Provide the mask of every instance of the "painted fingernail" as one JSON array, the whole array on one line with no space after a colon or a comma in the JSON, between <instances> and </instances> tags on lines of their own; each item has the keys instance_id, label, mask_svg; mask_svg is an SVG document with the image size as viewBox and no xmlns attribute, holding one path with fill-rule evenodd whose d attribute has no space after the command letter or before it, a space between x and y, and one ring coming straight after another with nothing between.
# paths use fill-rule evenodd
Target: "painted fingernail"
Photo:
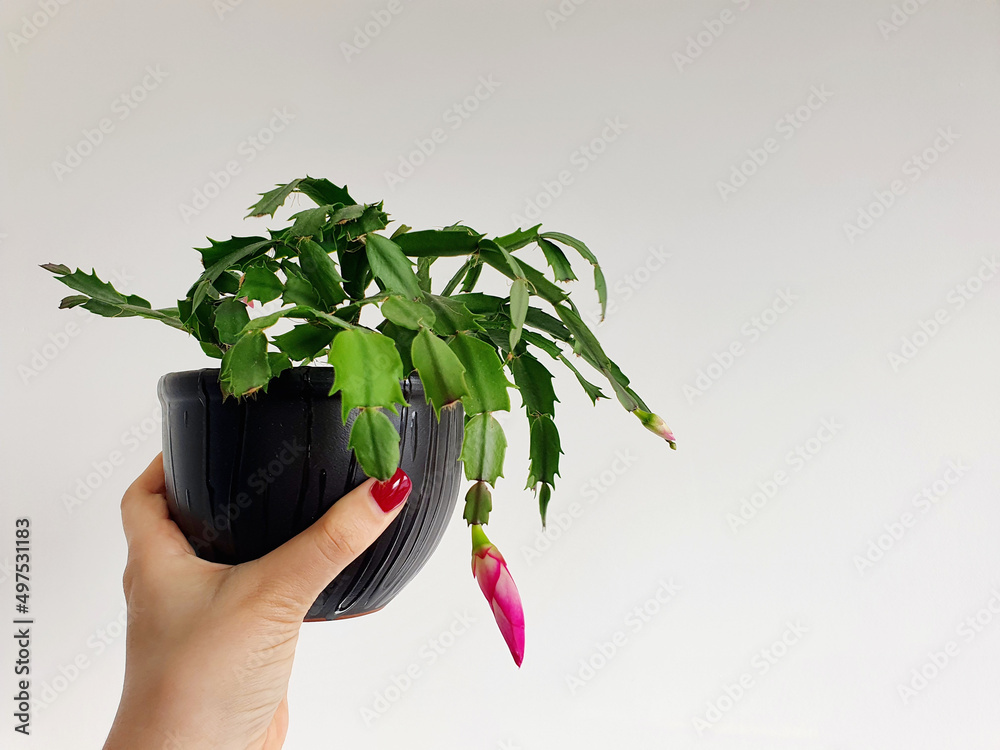
<instances>
[{"instance_id":1,"label":"painted fingernail","mask_svg":"<svg viewBox=\"0 0 1000 750\"><path fill-rule=\"evenodd\" d=\"M374 483L371 488L371 494L381 509L386 513L390 512L403 502L409 494L412 488L412 482L402 468L398 468L392 477L386 481Z\"/></svg>"}]
</instances>

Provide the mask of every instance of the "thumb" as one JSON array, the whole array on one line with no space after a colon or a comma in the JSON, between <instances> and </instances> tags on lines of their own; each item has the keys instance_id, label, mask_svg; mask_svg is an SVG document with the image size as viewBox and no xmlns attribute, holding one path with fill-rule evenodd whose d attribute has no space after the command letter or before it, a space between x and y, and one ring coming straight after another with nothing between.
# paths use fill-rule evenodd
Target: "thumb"
<instances>
[{"instance_id":1,"label":"thumb","mask_svg":"<svg viewBox=\"0 0 1000 750\"><path fill-rule=\"evenodd\" d=\"M380 482L371 479L342 497L315 523L284 544L252 564L258 583L271 590L278 589L304 614L326 586L380 536L399 513L412 488L412 481L401 468L388 480Z\"/></svg>"}]
</instances>

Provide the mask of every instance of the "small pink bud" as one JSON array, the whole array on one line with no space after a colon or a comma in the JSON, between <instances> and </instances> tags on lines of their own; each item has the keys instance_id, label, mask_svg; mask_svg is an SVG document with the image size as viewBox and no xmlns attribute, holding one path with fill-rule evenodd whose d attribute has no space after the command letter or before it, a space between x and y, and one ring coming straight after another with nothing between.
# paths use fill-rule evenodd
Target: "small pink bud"
<instances>
[{"instance_id":1,"label":"small pink bud","mask_svg":"<svg viewBox=\"0 0 1000 750\"><path fill-rule=\"evenodd\" d=\"M633 412L644 426L652 432L667 441L672 449L676 450L676 441L672 432L661 417L653 413L648 412L641 409L635 409Z\"/></svg>"},{"instance_id":2,"label":"small pink bud","mask_svg":"<svg viewBox=\"0 0 1000 750\"><path fill-rule=\"evenodd\" d=\"M472 563L472 571L490 605L499 628L509 648L515 663L520 667L523 659L525 639L525 630L523 610L519 594L502 555L495 545L490 542L480 524L473 524L472 529L473 550Z\"/></svg>"}]
</instances>

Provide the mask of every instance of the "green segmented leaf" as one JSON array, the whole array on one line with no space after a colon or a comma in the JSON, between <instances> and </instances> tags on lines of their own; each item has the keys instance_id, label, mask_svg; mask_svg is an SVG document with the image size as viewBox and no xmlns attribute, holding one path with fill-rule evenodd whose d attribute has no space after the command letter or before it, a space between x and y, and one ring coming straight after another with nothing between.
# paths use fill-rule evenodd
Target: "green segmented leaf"
<instances>
[{"instance_id":1,"label":"green segmented leaf","mask_svg":"<svg viewBox=\"0 0 1000 750\"><path fill-rule=\"evenodd\" d=\"M475 261L468 270L468 271L462 283L462 292L472 292L481 274L483 264L477 257Z\"/></svg>"},{"instance_id":2,"label":"green segmented leaf","mask_svg":"<svg viewBox=\"0 0 1000 750\"><path fill-rule=\"evenodd\" d=\"M276 377L282 372L292 367L292 363L288 355L282 352L268 352L267 356L272 378ZM263 389L266 393L269 384L263 385Z\"/></svg>"},{"instance_id":3,"label":"green segmented leaf","mask_svg":"<svg viewBox=\"0 0 1000 750\"><path fill-rule=\"evenodd\" d=\"M396 243L378 234L371 233L366 236L366 253L372 272L390 291L412 299L417 299L423 294L416 275L409 260Z\"/></svg>"},{"instance_id":4,"label":"green segmented leaf","mask_svg":"<svg viewBox=\"0 0 1000 750\"><path fill-rule=\"evenodd\" d=\"M250 207L248 217L273 216L277 209L281 207L287 198L299 185L304 180L298 179L284 185L279 185L270 191L260 194L261 198L257 203Z\"/></svg>"},{"instance_id":5,"label":"green segmented leaf","mask_svg":"<svg viewBox=\"0 0 1000 750\"><path fill-rule=\"evenodd\" d=\"M213 285L220 294L237 294L240 284L240 275L229 271L226 271L219 275L213 283Z\"/></svg>"},{"instance_id":6,"label":"green segmented leaf","mask_svg":"<svg viewBox=\"0 0 1000 750\"><path fill-rule=\"evenodd\" d=\"M321 307L321 300L317 291L305 277L299 265L295 263L283 261L281 266L286 278L282 295L282 301L287 304L302 305L317 308Z\"/></svg>"},{"instance_id":7,"label":"green segmented leaf","mask_svg":"<svg viewBox=\"0 0 1000 750\"><path fill-rule=\"evenodd\" d=\"M542 482L538 488L538 493L539 509L543 528L546 528L546 521L547 509L551 499L552 486Z\"/></svg>"},{"instance_id":8,"label":"green segmented leaf","mask_svg":"<svg viewBox=\"0 0 1000 750\"><path fill-rule=\"evenodd\" d=\"M296 189L319 205L325 205L342 204L346 206L354 205L356 202L348 192L347 186L339 187L324 178L319 179L307 177L296 181Z\"/></svg>"},{"instance_id":9,"label":"green segmented leaf","mask_svg":"<svg viewBox=\"0 0 1000 750\"><path fill-rule=\"evenodd\" d=\"M199 343L202 350L207 356L217 359L222 359L224 352L220 347L214 344L202 341Z\"/></svg>"},{"instance_id":10,"label":"green segmented leaf","mask_svg":"<svg viewBox=\"0 0 1000 750\"><path fill-rule=\"evenodd\" d=\"M68 275L72 273L72 270L64 264L46 263L38 266L56 275Z\"/></svg>"},{"instance_id":11,"label":"green segmented leaf","mask_svg":"<svg viewBox=\"0 0 1000 750\"><path fill-rule=\"evenodd\" d=\"M569 343L571 339L570 331L566 327L559 319L535 307L529 307L525 319L525 325L541 331L560 341Z\"/></svg>"},{"instance_id":12,"label":"green segmented leaf","mask_svg":"<svg viewBox=\"0 0 1000 750\"><path fill-rule=\"evenodd\" d=\"M178 312L180 319L184 321L184 329L189 331L200 341L222 346L217 337L212 319L213 310L211 306L205 305L192 312L191 301L187 299L178 301Z\"/></svg>"},{"instance_id":13,"label":"green segmented leaf","mask_svg":"<svg viewBox=\"0 0 1000 750\"><path fill-rule=\"evenodd\" d=\"M359 243L353 243L353 247L349 246L338 250L341 272L345 279L344 289L351 299L362 299L365 295L365 291L370 284L372 279L369 263L363 244Z\"/></svg>"},{"instance_id":14,"label":"green segmented leaf","mask_svg":"<svg viewBox=\"0 0 1000 750\"><path fill-rule=\"evenodd\" d=\"M91 299L85 295L70 295L60 300L59 309L69 309L84 304Z\"/></svg>"},{"instance_id":15,"label":"green segmented leaf","mask_svg":"<svg viewBox=\"0 0 1000 750\"><path fill-rule=\"evenodd\" d=\"M347 298L341 286L343 281L332 258L320 245L309 239L305 239L298 245L298 253L303 274L328 308L331 309Z\"/></svg>"},{"instance_id":16,"label":"green segmented leaf","mask_svg":"<svg viewBox=\"0 0 1000 750\"><path fill-rule=\"evenodd\" d=\"M403 366L392 340L379 333L362 329L352 329L338 334L333 341L328 359L335 369L335 381L329 395L341 392L342 416L345 424L351 409L358 407L382 407L396 413L396 404L407 405L403 397L400 382L403 377Z\"/></svg>"},{"instance_id":17,"label":"green segmented leaf","mask_svg":"<svg viewBox=\"0 0 1000 750\"><path fill-rule=\"evenodd\" d=\"M410 231L395 238L403 253L409 256L432 256L445 257L467 255L475 252L483 235L472 233L464 229L447 229L445 230L430 230Z\"/></svg>"},{"instance_id":18,"label":"green segmented leaf","mask_svg":"<svg viewBox=\"0 0 1000 750\"><path fill-rule=\"evenodd\" d=\"M530 431L530 461L527 488L531 488L540 482L550 485L555 485L555 478L559 473L559 456L562 452L557 428L551 417L547 415L540 415L533 419Z\"/></svg>"},{"instance_id":19,"label":"green segmented leaf","mask_svg":"<svg viewBox=\"0 0 1000 750\"><path fill-rule=\"evenodd\" d=\"M288 355L294 361L313 360L317 354L330 345L337 331L324 326L313 325L308 323L295 326L286 333L273 337L272 341L278 349Z\"/></svg>"},{"instance_id":20,"label":"green segmented leaf","mask_svg":"<svg viewBox=\"0 0 1000 750\"><path fill-rule=\"evenodd\" d=\"M266 385L272 376L267 350L267 339L262 332L254 331L242 336L223 356L220 371L220 385L224 398L228 396L242 397Z\"/></svg>"},{"instance_id":21,"label":"green segmented leaf","mask_svg":"<svg viewBox=\"0 0 1000 750\"><path fill-rule=\"evenodd\" d=\"M643 406L641 401L628 386L629 382L619 368L607 356L596 338L573 308L562 305L555 305L556 311L576 340L582 356L608 379L622 406L628 411L632 411Z\"/></svg>"},{"instance_id":22,"label":"green segmented leaf","mask_svg":"<svg viewBox=\"0 0 1000 750\"><path fill-rule=\"evenodd\" d=\"M349 445L366 475L384 481L392 477L399 465L399 448L400 436L396 428L386 414L376 408L362 408L355 419L350 432Z\"/></svg>"},{"instance_id":23,"label":"green segmented leaf","mask_svg":"<svg viewBox=\"0 0 1000 750\"><path fill-rule=\"evenodd\" d=\"M288 231L288 236L292 238L312 237L320 233L322 228L326 223L329 212L333 207L328 204L314 208L308 209L295 214L290 218L295 221Z\"/></svg>"},{"instance_id":24,"label":"green segmented leaf","mask_svg":"<svg viewBox=\"0 0 1000 750\"><path fill-rule=\"evenodd\" d=\"M595 405L598 399L607 397L598 386L588 381L572 363L564 355L560 354L559 359L573 372L581 386Z\"/></svg>"},{"instance_id":25,"label":"green segmented leaf","mask_svg":"<svg viewBox=\"0 0 1000 750\"><path fill-rule=\"evenodd\" d=\"M474 416L466 422L460 459L463 461L466 479L484 481L495 487L496 479L503 476L503 467L507 441L501 425L491 414L485 413Z\"/></svg>"},{"instance_id":26,"label":"green segmented leaf","mask_svg":"<svg viewBox=\"0 0 1000 750\"><path fill-rule=\"evenodd\" d=\"M511 368L515 383L519 389L524 407L529 416L544 415L555 416L554 404L558 402L552 384L552 373L532 355L525 353L514 358L511 362Z\"/></svg>"},{"instance_id":27,"label":"green segmented leaf","mask_svg":"<svg viewBox=\"0 0 1000 750\"><path fill-rule=\"evenodd\" d=\"M426 329L422 329L414 339L411 350L411 359L422 381L427 398L431 403L439 420L441 409L459 401L468 394L468 388L465 378L465 370L456 354L439 338Z\"/></svg>"},{"instance_id":28,"label":"green segmented leaf","mask_svg":"<svg viewBox=\"0 0 1000 750\"><path fill-rule=\"evenodd\" d=\"M179 317L179 311L175 309L154 310L148 301L136 295L124 295L117 291L113 285L98 278L94 270L89 275L78 269L72 272L65 265L47 264L43 268L57 274L57 279L70 288L83 294L64 298L63 303L70 307L81 306L91 312L106 317L141 317L158 320L181 330L186 330ZM85 296L87 301L80 301L80 296Z\"/></svg>"},{"instance_id":29,"label":"green segmented leaf","mask_svg":"<svg viewBox=\"0 0 1000 750\"><path fill-rule=\"evenodd\" d=\"M282 309L261 317L251 319L244 329L244 333L254 330L263 330L272 326L285 317L299 319L321 321L337 328L360 330L343 320L326 312L304 305L297 305L292 307Z\"/></svg>"},{"instance_id":30,"label":"green segmented leaf","mask_svg":"<svg viewBox=\"0 0 1000 750\"><path fill-rule=\"evenodd\" d=\"M510 293L510 315L512 323L512 327L509 335L510 349L514 350L520 339L529 306L529 295L527 283L524 279L518 279L512 282Z\"/></svg>"},{"instance_id":31,"label":"green segmented leaf","mask_svg":"<svg viewBox=\"0 0 1000 750\"><path fill-rule=\"evenodd\" d=\"M544 274L526 263L518 261L518 266L531 286L532 292L553 305L567 299L567 294L554 283L545 278ZM480 256L482 260L509 278L514 279L518 278L502 254L487 247L481 247Z\"/></svg>"},{"instance_id":32,"label":"green segmented leaf","mask_svg":"<svg viewBox=\"0 0 1000 750\"><path fill-rule=\"evenodd\" d=\"M515 259L507 248L491 240L483 239L480 243L481 251L498 251L504 260L511 274L513 279L525 279L525 273L519 261Z\"/></svg>"},{"instance_id":33,"label":"green segmented leaf","mask_svg":"<svg viewBox=\"0 0 1000 750\"><path fill-rule=\"evenodd\" d=\"M413 228L404 224L400 224L393 232L390 237L394 242L397 237L410 231Z\"/></svg>"},{"instance_id":34,"label":"green segmented leaf","mask_svg":"<svg viewBox=\"0 0 1000 750\"><path fill-rule=\"evenodd\" d=\"M510 410L510 401L507 389L511 386L506 377L503 363L492 346L475 337L459 333L448 345L458 357L465 370L465 378L468 388L468 393L462 400L466 414L473 415L488 412Z\"/></svg>"},{"instance_id":35,"label":"green segmented leaf","mask_svg":"<svg viewBox=\"0 0 1000 750\"><path fill-rule=\"evenodd\" d=\"M595 255L582 241L563 233L555 232L546 232L538 236L543 239L556 241L573 248L582 256L591 263L594 269L594 282L601 308L601 319L604 320L607 304L607 293L606 282L603 272Z\"/></svg>"},{"instance_id":36,"label":"green segmented leaf","mask_svg":"<svg viewBox=\"0 0 1000 750\"><path fill-rule=\"evenodd\" d=\"M342 225L343 230L349 240L356 240L369 233L384 229L388 222L388 216L382 210L382 203L365 205L361 216L354 220L346 222Z\"/></svg>"},{"instance_id":37,"label":"green segmented leaf","mask_svg":"<svg viewBox=\"0 0 1000 750\"><path fill-rule=\"evenodd\" d=\"M431 289L431 284L430 269L434 261L437 259L436 256L423 256L417 259L417 274L418 284L421 290L426 293L430 293Z\"/></svg>"},{"instance_id":38,"label":"green segmented leaf","mask_svg":"<svg viewBox=\"0 0 1000 750\"><path fill-rule=\"evenodd\" d=\"M463 517L469 524L487 524L489 520L489 515L492 509L492 498L488 484L479 480L471 486L466 495Z\"/></svg>"},{"instance_id":39,"label":"green segmented leaf","mask_svg":"<svg viewBox=\"0 0 1000 750\"><path fill-rule=\"evenodd\" d=\"M416 331L424 327L433 327L436 319L434 313L428 306L401 296L394 295L387 298L381 307L381 312L385 318L398 326Z\"/></svg>"},{"instance_id":40,"label":"green segmented leaf","mask_svg":"<svg viewBox=\"0 0 1000 750\"><path fill-rule=\"evenodd\" d=\"M227 240L220 242L207 238L210 244L209 248L195 248L201 255L203 268L207 269L222 260L237 253L243 249L254 245L261 246L271 244L271 240L258 236L238 237L234 236Z\"/></svg>"},{"instance_id":41,"label":"green segmented leaf","mask_svg":"<svg viewBox=\"0 0 1000 750\"><path fill-rule=\"evenodd\" d=\"M465 293L451 296L451 299L462 303L472 312L476 314L487 315L495 315L500 313L507 299L501 297L480 293Z\"/></svg>"},{"instance_id":42,"label":"green segmented leaf","mask_svg":"<svg viewBox=\"0 0 1000 750\"><path fill-rule=\"evenodd\" d=\"M542 226L539 224L526 230L519 229L507 235L495 239L496 243L503 246L512 252L536 241L538 236L538 229Z\"/></svg>"},{"instance_id":43,"label":"green segmented leaf","mask_svg":"<svg viewBox=\"0 0 1000 750\"><path fill-rule=\"evenodd\" d=\"M276 243L272 240L263 240L263 241L242 246L222 257L204 271L188 293L191 300L191 314L195 313L213 289L212 284L222 273L244 261L254 259L263 254Z\"/></svg>"},{"instance_id":44,"label":"green segmented leaf","mask_svg":"<svg viewBox=\"0 0 1000 750\"><path fill-rule=\"evenodd\" d=\"M362 205L354 204L344 206L339 208L329 207L333 209L329 221L333 224L342 224L363 217L365 210L369 207Z\"/></svg>"},{"instance_id":45,"label":"green segmented leaf","mask_svg":"<svg viewBox=\"0 0 1000 750\"><path fill-rule=\"evenodd\" d=\"M538 244L542 251L548 265L552 268L554 277L557 282L566 282L576 280L577 278L572 269L570 262L560 248L550 241L543 238L538 238Z\"/></svg>"},{"instance_id":46,"label":"green segmented leaf","mask_svg":"<svg viewBox=\"0 0 1000 750\"><path fill-rule=\"evenodd\" d=\"M379 328L380 332L393 340L403 365L404 378L414 371L411 355L413 341L417 334L415 330L401 327L390 321L385 321Z\"/></svg>"},{"instance_id":47,"label":"green segmented leaf","mask_svg":"<svg viewBox=\"0 0 1000 750\"><path fill-rule=\"evenodd\" d=\"M280 279L271 271L261 266L254 266L247 269L237 294L241 297L266 303L278 298L283 293L283 285Z\"/></svg>"},{"instance_id":48,"label":"green segmented leaf","mask_svg":"<svg viewBox=\"0 0 1000 750\"><path fill-rule=\"evenodd\" d=\"M458 286L468 275L469 271L476 262L476 258L470 256L456 272L447 283L442 291L442 296L446 297L450 297ZM418 259L418 268L421 262L425 257L436 258L436 256L420 256ZM430 292L430 288L429 283L424 291Z\"/></svg>"},{"instance_id":49,"label":"green segmented leaf","mask_svg":"<svg viewBox=\"0 0 1000 750\"><path fill-rule=\"evenodd\" d=\"M526 330L522 332L522 341L526 344L532 344L548 354L553 358L557 359L561 356L562 352L558 345L554 342L541 335L534 332Z\"/></svg>"},{"instance_id":50,"label":"green segmented leaf","mask_svg":"<svg viewBox=\"0 0 1000 750\"><path fill-rule=\"evenodd\" d=\"M81 269L71 272L64 266L55 266L49 263L50 267L45 270L60 269L53 273L59 273L58 280L70 288L81 293L94 300L112 305L127 305L140 308L151 309L150 303L137 295L125 295L117 291L111 283L103 281L97 277L96 272L92 270L91 274L85 274Z\"/></svg>"},{"instance_id":51,"label":"green segmented leaf","mask_svg":"<svg viewBox=\"0 0 1000 750\"><path fill-rule=\"evenodd\" d=\"M230 298L221 302L214 310L214 324L218 339L221 343L231 345L236 343L239 339L240 334L250 319L245 304L239 300Z\"/></svg>"},{"instance_id":52,"label":"green segmented leaf","mask_svg":"<svg viewBox=\"0 0 1000 750\"><path fill-rule=\"evenodd\" d=\"M462 302L453 298L430 294L424 294L422 300L425 305L433 311L435 319L431 327L437 335L447 336L462 331L481 330L476 317Z\"/></svg>"}]
</instances>

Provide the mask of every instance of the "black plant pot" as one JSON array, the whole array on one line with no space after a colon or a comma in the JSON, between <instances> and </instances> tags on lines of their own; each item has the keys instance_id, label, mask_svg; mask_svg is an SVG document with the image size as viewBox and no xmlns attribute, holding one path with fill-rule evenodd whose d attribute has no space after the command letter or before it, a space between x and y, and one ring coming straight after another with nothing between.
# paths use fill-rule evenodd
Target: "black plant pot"
<instances>
[{"instance_id":1,"label":"black plant pot","mask_svg":"<svg viewBox=\"0 0 1000 750\"><path fill-rule=\"evenodd\" d=\"M367 479L348 447L350 425L342 422L340 396L328 396L333 380L332 367L302 367L284 371L264 392L239 401L221 398L217 368L168 374L159 380L158 393L163 410L163 445L168 503L171 515L201 558L224 563L239 563L261 557L310 525L341 497ZM402 382L403 394L410 407L399 407L399 416L389 415L400 431L401 466L414 484L405 508L376 542L328 585L310 609L306 619L334 620L374 612L390 601L422 568L440 541L456 504L461 474L460 453L464 422L460 408L442 410L440 423L427 402L420 379L415 374Z\"/></svg>"}]
</instances>

